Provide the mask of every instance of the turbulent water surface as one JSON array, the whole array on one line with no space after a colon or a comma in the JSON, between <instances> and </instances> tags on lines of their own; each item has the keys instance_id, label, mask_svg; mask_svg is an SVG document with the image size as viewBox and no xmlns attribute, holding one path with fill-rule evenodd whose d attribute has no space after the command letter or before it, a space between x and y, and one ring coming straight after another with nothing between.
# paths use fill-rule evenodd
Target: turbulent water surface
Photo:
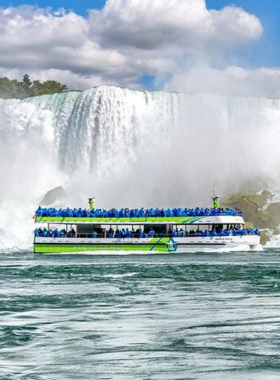
<instances>
[{"instance_id":1,"label":"turbulent water surface","mask_svg":"<svg viewBox=\"0 0 280 380\"><path fill-rule=\"evenodd\" d=\"M2 253L0 259L0 380L21 379L32 380L55 379L161 379L280 379L280 286L279 251L272 250L260 253L132 256L35 256L30 252Z\"/></svg>"}]
</instances>

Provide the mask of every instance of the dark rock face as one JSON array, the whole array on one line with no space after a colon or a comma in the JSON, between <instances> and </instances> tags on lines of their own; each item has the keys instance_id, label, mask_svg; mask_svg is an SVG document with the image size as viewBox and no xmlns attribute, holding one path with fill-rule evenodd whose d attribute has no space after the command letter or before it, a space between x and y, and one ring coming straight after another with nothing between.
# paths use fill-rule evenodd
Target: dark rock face
<instances>
[{"instance_id":1,"label":"dark rock face","mask_svg":"<svg viewBox=\"0 0 280 380\"><path fill-rule=\"evenodd\" d=\"M267 231L261 231L261 235L260 242L263 246L264 245L270 241L270 239L269 235Z\"/></svg>"},{"instance_id":2,"label":"dark rock face","mask_svg":"<svg viewBox=\"0 0 280 380\"><path fill-rule=\"evenodd\" d=\"M280 203L273 203L268 206L266 212L267 210L268 216L269 214L278 225L280 224Z\"/></svg>"},{"instance_id":3,"label":"dark rock face","mask_svg":"<svg viewBox=\"0 0 280 380\"><path fill-rule=\"evenodd\" d=\"M272 218L268 214L262 210L271 195L269 192L267 193L256 194L252 193L236 193L222 199L222 205L225 206L241 209L243 212L245 221L253 223L254 227L259 228L272 228L272 224L274 226Z\"/></svg>"},{"instance_id":4,"label":"dark rock face","mask_svg":"<svg viewBox=\"0 0 280 380\"><path fill-rule=\"evenodd\" d=\"M59 186L47 192L42 200L41 199L40 205L45 206L49 206L56 202L58 200L62 200L66 198L67 194L63 188L64 187Z\"/></svg>"},{"instance_id":5,"label":"dark rock face","mask_svg":"<svg viewBox=\"0 0 280 380\"><path fill-rule=\"evenodd\" d=\"M221 200L221 205L233 208L237 208L242 210L244 214L244 218L247 223L248 221L248 227L253 227L261 229L269 229L278 235L278 231L280 223L280 203L273 203L266 207L273 194L266 190L261 193L256 194L251 192L245 193L240 192L232 194L226 197ZM266 244L269 240L269 235L267 231L262 231L261 236L261 243Z\"/></svg>"}]
</instances>

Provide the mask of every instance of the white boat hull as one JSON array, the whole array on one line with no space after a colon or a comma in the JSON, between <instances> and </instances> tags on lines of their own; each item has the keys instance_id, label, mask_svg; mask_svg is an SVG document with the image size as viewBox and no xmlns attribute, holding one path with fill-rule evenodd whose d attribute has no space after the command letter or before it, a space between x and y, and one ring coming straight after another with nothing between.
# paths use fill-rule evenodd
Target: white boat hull
<instances>
[{"instance_id":1,"label":"white boat hull","mask_svg":"<svg viewBox=\"0 0 280 380\"><path fill-rule=\"evenodd\" d=\"M226 252L237 251L262 250L260 243L260 237L256 235L245 235L241 236L211 236L167 238L123 238L119 239L99 238L60 238L36 237L34 243L35 253L56 253L87 252L91 251L96 253L104 251L105 252L122 251L131 252L140 251L154 253L184 253L207 252Z\"/></svg>"}]
</instances>

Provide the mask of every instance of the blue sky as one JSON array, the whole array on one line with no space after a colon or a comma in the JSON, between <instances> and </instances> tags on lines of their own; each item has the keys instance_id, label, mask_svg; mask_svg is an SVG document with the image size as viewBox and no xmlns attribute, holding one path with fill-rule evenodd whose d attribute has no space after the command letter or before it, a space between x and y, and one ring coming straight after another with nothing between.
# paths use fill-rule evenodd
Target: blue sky
<instances>
[{"instance_id":1,"label":"blue sky","mask_svg":"<svg viewBox=\"0 0 280 380\"><path fill-rule=\"evenodd\" d=\"M280 38L280 9L278 0L206 0L207 9L215 9L219 11L225 7L234 5L242 8L248 13L257 17L263 26L263 34L258 38L252 38L250 43L239 44L237 49L231 48L224 54L223 59L229 61L228 66L239 66L245 69L270 68L280 67L280 49L278 49ZM10 6L17 7L21 5L30 5L45 8L50 7L54 9L64 8L67 10L72 10L77 14L83 16L86 20L89 9L102 9L105 3L105 0L95 0L91 1L85 0L69 0L65 1L61 0L1 0L1 7L8 7ZM137 79L133 81L136 86L139 83L148 89L152 89L156 88L155 81L156 76L153 72L152 68L144 68ZM156 83L164 83L164 76L171 78L173 74L167 73L160 73ZM124 47L119 48L118 41L115 47L110 40L109 48L117 50L119 54L123 54ZM108 42L106 39L102 42L104 48L108 48ZM183 55L177 58L179 63L184 59ZM120 82L121 85L126 85L126 81ZM86 71L82 74L84 78L87 74ZM165 55L164 60L169 59ZM61 67L61 61L57 64ZM107 69L109 73L113 70ZM129 78L125 80L129 83ZM142 59L141 55L137 58ZM150 52L148 48L147 55ZM99 67L96 71L100 70ZM106 30L104 35L106 36Z\"/></svg>"},{"instance_id":2,"label":"blue sky","mask_svg":"<svg viewBox=\"0 0 280 380\"><path fill-rule=\"evenodd\" d=\"M11 6L17 6L21 5L26 4L43 7L49 7L58 8L62 7L66 9L70 9L82 15L86 15L88 9L94 8L99 9L103 7L106 1L102 0L95 0L91 1L87 0L66 0L68 1L62 0L24 0L26 1L18 0L2 0L1 3L4 7Z\"/></svg>"},{"instance_id":3,"label":"blue sky","mask_svg":"<svg viewBox=\"0 0 280 380\"><path fill-rule=\"evenodd\" d=\"M66 9L72 9L76 12L80 14L85 15L87 10L93 8L99 9L104 6L105 2L104 0L96 0L92 1L84 0L66 0L68 1L60 0L24 0L26 1L18 0L2 0L1 3L4 7L11 6L17 6L25 4L29 4L34 6L58 8L63 7Z\"/></svg>"}]
</instances>

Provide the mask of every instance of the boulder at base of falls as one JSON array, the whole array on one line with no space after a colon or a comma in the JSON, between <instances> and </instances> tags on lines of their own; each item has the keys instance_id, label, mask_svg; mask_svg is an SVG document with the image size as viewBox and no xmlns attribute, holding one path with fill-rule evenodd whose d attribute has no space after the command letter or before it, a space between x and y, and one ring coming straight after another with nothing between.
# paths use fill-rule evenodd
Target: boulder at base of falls
<instances>
[{"instance_id":1,"label":"boulder at base of falls","mask_svg":"<svg viewBox=\"0 0 280 380\"><path fill-rule=\"evenodd\" d=\"M264 231L261 231L260 243L263 245L264 245L270 241L269 233L267 231L263 230Z\"/></svg>"},{"instance_id":2,"label":"boulder at base of falls","mask_svg":"<svg viewBox=\"0 0 280 380\"><path fill-rule=\"evenodd\" d=\"M271 196L270 192L265 191L260 194L248 193L242 193L240 192L232 194L222 199L221 202L222 206L240 209L244 214L244 218L247 223L252 223L255 228L274 228L275 224L273 218L263 210L264 206L267 204L268 200Z\"/></svg>"},{"instance_id":3,"label":"boulder at base of falls","mask_svg":"<svg viewBox=\"0 0 280 380\"><path fill-rule=\"evenodd\" d=\"M43 198L40 203L40 205L45 206L49 206L55 203L56 201L65 199L67 195L66 191L62 188L64 187L59 186L47 192Z\"/></svg>"},{"instance_id":4,"label":"boulder at base of falls","mask_svg":"<svg viewBox=\"0 0 280 380\"><path fill-rule=\"evenodd\" d=\"M277 224L279 227L280 223L280 203L273 203L269 205L266 210L267 214L270 215Z\"/></svg>"},{"instance_id":5,"label":"boulder at base of falls","mask_svg":"<svg viewBox=\"0 0 280 380\"><path fill-rule=\"evenodd\" d=\"M277 231L280 224L280 203L274 203L267 206L273 195L273 194L266 190L260 193L246 193L238 192L225 197L221 201L221 206L226 207L237 208L243 211L244 215L244 219L247 227L251 227L268 230ZM261 231L261 243L266 244L269 240L269 233L266 231Z\"/></svg>"}]
</instances>

